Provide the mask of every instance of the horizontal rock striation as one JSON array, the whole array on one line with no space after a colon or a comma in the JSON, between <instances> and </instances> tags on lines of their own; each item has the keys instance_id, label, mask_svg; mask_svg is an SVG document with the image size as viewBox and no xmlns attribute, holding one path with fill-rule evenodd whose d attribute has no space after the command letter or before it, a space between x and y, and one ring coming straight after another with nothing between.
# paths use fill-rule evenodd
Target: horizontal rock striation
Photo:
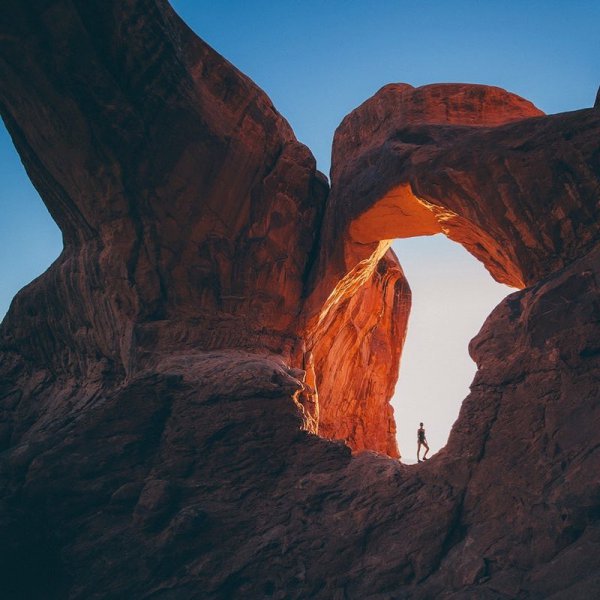
<instances>
[{"instance_id":1,"label":"horizontal rock striation","mask_svg":"<svg viewBox=\"0 0 600 600\"><path fill-rule=\"evenodd\" d=\"M0 109L29 175L64 234L64 251L47 272L17 294L0 330L0 586L6 597L51 598L592 598L600 595L599 451L600 289L598 109L545 117L526 100L497 88L459 84L414 88L401 84L387 86L345 119L335 137L331 192L309 153L261 90L194 35L163 0L34 0L26 3L8 0L0 16ZM469 348L479 369L445 449L423 465L407 466L388 457L397 455L389 398L395 382L410 305L410 289L389 244L393 236L428 235L441 232L465 245L497 279L521 288L497 306Z\"/></svg>"}]
</instances>

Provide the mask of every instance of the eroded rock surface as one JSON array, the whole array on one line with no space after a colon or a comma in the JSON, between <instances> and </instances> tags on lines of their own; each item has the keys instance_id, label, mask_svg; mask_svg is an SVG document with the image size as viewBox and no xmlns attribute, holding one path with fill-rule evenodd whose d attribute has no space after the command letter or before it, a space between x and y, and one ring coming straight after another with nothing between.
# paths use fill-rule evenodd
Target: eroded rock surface
<instances>
[{"instance_id":1,"label":"eroded rock surface","mask_svg":"<svg viewBox=\"0 0 600 600\"><path fill-rule=\"evenodd\" d=\"M396 380L391 374L397 373L406 332L411 300L410 290L396 256L390 248L382 258L376 257L370 278L355 290L341 285L321 312L308 342L314 349L315 368L320 398L320 414L318 432L322 437L341 438L355 451L370 449L380 451L392 457L398 457L395 419L389 401L393 394ZM355 283L356 277L349 277L351 283Z\"/></svg>"},{"instance_id":2,"label":"eroded rock surface","mask_svg":"<svg viewBox=\"0 0 600 600\"><path fill-rule=\"evenodd\" d=\"M27 598L594 598L600 593L600 412L600 247L598 243L599 113L593 109L545 118L529 102L496 88L460 85L388 86L344 121L335 139L332 195L310 156L261 90L191 33L164 1L7 1L0 16L1 111L29 174L64 234L65 249L53 266L16 297L0 330L0 583L5 596ZM491 315L470 348L479 370L445 449L423 466L406 466L375 451L352 454L349 446L314 434L345 438L355 450L369 448L394 456L393 419L387 403L396 377L410 301L409 287L389 247L389 236L442 232L466 245L498 279L528 288L510 295Z\"/></svg>"},{"instance_id":3,"label":"eroded rock surface","mask_svg":"<svg viewBox=\"0 0 600 600\"><path fill-rule=\"evenodd\" d=\"M32 180L64 234L65 250L54 266L16 299L4 331L43 363L70 370L77 361L83 371L101 355L121 374L141 368L157 349L209 348L235 343L238 347L269 346L275 352L294 353L293 329L328 187L308 149L296 141L292 130L259 88L200 40L179 19L166 2L34 2L26 5L16 0L5 5L2 47L3 115ZM53 335L43 335L49 325Z\"/></svg>"},{"instance_id":4,"label":"eroded rock surface","mask_svg":"<svg viewBox=\"0 0 600 600\"><path fill-rule=\"evenodd\" d=\"M597 151L598 113L592 109L544 117L533 105L503 90L467 84L440 84L415 89L405 85L387 86L345 118L333 139L332 190L326 216L323 270L336 269L345 273L371 252L382 239L442 233L464 245L500 281L519 288L531 284L588 252L597 242L600 235L597 195ZM439 96L445 93L451 94L446 112L440 110ZM416 112L407 107L414 97L419 104ZM461 106L455 99L468 99ZM381 117L385 123L375 125Z\"/></svg>"}]
</instances>

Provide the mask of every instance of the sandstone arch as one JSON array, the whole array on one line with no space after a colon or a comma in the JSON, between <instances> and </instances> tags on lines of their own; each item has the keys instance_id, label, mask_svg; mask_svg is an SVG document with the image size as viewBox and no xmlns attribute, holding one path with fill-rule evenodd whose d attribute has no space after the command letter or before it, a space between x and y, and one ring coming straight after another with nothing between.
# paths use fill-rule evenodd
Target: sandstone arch
<instances>
[{"instance_id":1,"label":"sandstone arch","mask_svg":"<svg viewBox=\"0 0 600 600\"><path fill-rule=\"evenodd\" d=\"M355 444L356 435L338 419L327 417L331 397L333 414L339 414L338 399L330 391L340 384L350 398L345 401L357 407L354 421L362 430L368 415L389 414L389 394L369 394L371 404L365 407L365 381L358 385L343 378L344 369L328 369L328 358L336 336L330 323L337 321L341 331L349 329L344 316L349 296L366 284L393 238L444 233L479 259L495 279L521 290L588 252L599 235L596 203L587 199L594 198L595 138L587 118L595 119L592 113L546 117L528 101L498 88L466 84L437 84L415 89L406 84L389 84L345 118L335 133L332 157L332 189L327 205L318 284L309 310L317 312L309 327L321 373L316 375L325 391L321 404L322 433L349 440L356 449L367 447L388 452L393 442L373 444L367 435ZM380 362L397 366L404 338L380 323L396 341L396 348L383 351ZM348 361L350 373L372 371L357 349L355 362ZM410 309L407 283L403 282L402 304L388 309L397 315ZM565 122L573 122L566 141L564 132ZM557 205L547 206L557 194L563 199ZM392 437L395 428L391 418L386 429ZM319 332L326 314L327 333ZM397 318L406 323L407 313ZM385 264L396 260L389 254Z\"/></svg>"},{"instance_id":2,"label":"sandstone arch","mask_svg":"<svg viewBox=\"0 0 600 600\"><path fill-rule=\"evenodd\" d=\"M66 250L48 271L18 294L0 328L0 517L2 589L27 597L250 597L327 598L471 596L545 598L555 594L593 598L598 592L598 492L590 473L598 473L599 290L598 201L600 115L593 109L465 130L464 125L415 124L394 138L365 129L376 145L335 170L331 197L310 156L262 91L193 34L163 0L7 0L0 19L0 109L29 174L64 233ZM317 411L303 378L318 361L310 351L317 322L338 329L328 298L343 278L352 292L340 298L363 317L361 302L378 307L376 321L362 320L365 332L349 362L377 354L381 340L388 342L409 294L396 261L381 244L348 244L350 225L392 189L404 184L429 204L444 202L459 216L466 190L488 189L494 202L468 216L487 214L479 229L505 235L512 245L503 249L529 288L511 296L495 310L471 346L480 370L445 450L420 471L368 452L352 456L347 446L312 436ZM391 454L387 433L368 442ZM356 388L368 382L359 372L348 380Z\"/></svg>"}]
</instances>

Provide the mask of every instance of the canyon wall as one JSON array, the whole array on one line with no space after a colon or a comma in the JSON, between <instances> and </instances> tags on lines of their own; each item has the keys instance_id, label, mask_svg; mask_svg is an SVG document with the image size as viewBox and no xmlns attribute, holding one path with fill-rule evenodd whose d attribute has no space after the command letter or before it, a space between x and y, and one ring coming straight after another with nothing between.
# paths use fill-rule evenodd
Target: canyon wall
<instances>
[{"instance_id":1,"label":"canyon wall","mask_svg":"<svg viewBox=\"0 0 600 600\"><path fill-rule=\"evenodd\" d=\"M469 85L387 86L345 118L335 136L331 192L310 155L261 89L196 37L163 0L33 0L27 3L8 0L0 18L0 109L27 171L63 234L64 250L52 267L18 294L0 328L0 583L9 598L589 598L600 594L599 402L600 348L599 109L545 116L528 101L497 88ZM410 291L389 240L441 232L463 244L499 280L524 289L508 296L490 316L469 349L479 369L445 448L423 466L398 463L390 403L410 306Z\"/></svg>"}]
</instances>

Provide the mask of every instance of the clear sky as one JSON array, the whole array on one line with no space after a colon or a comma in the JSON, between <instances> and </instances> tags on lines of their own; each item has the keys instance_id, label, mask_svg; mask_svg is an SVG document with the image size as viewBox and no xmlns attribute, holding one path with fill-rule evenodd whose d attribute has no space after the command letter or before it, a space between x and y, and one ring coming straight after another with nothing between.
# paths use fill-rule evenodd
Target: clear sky
<instances>
[{"instance_id":1,"label":"clear sky","mask_svg":"<svg viewBox=\"0 0 600 600\"><path fill-rule=\"evenodd\" d=\"M469 82L496 85L526 97L548 114L592 106L600 78L600 4L597 0L281 0L277 2L262 0L173 0L172 5L187 22L204 39L264 89L295 130L297 137L311 148L322 171L328 173L332 134L343 117L387 82L406 82L416 86L437 82ZM495 304L510 289L495 285L480 265L460 247L439 237L399 241L396 248L413 290L414 306L396 399L401 450L407 462L414 458L415 433L419 419L425 421L432 450L442 446L472 377L474 367L467 354L467 344ZM3 128L0 137L0 318L4 315L13 296L21 287L43 272L61 251L61 236L29 181Z\"/></svg>"}]
</instances>

